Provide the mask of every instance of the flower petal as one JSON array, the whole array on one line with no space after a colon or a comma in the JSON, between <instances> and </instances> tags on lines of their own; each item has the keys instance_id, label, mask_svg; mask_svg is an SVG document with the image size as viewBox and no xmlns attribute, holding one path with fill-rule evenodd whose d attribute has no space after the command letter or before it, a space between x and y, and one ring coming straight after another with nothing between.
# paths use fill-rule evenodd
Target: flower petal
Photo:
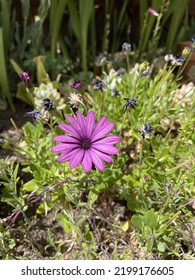
<instances>
[{"instance_id":1,"label":"flower petal","mask_svg":"<svg viewBox=\"0 0 195 280\"><path fill-rule=\"evenodd\" d=\"M79 145L77 144L57 144L56 146L52 147L51 151L54 153L58 153L63 152L69 150L73 150L75 148L79 148Z\"/></svg>"},{"instance_id":2,"label":"flower petal","mask_svg":"<svg viewBox=\"0 0 195 280\"><path fill-rule=\"evenodd\" d=\"M60 128L61 129L71 135L78 139L80 139L80 136L76 130L72 127L68 125L63 123L59 123L58 125Z\"/></svg>"},{"instance_id":3,"label":"flower petal","mask_svg":"<svg viewBox=\"0 0 195 280\"><path fill-rule=\"evenodd\" d=\"M58 158L57 161L59 162L63 162L71 160L74 156L75 158L75 154L79 152L81 149L79 148L77 149L72 150L72 149L67 152L62 153Z\"/></svg>"},{"instance_id":4,"label":"flower petal","mask_svg":"<svg viewBox=\"0 0 195 280\"><path fill-rule=\"evenodd\" d=\"M82 131L84 139L85 138L86 138L87 133L86 126L86 121L83 115L79 112L77 112L77 117L78 123Z\"/></svg>"},{"instance_id":5,"label":"flower petal","mask_svg":"<svg viewBox=\"0 0 195 280\"><path fill-rule=\"evenodd\" d=\"M66 143L78 143L79 145L80 141L79 140L73 137L65 135L58 135L60 136L55 136L53 139L54 141Z\"/></svg>"},{"instance_id":6,"label":"flower petal","mask_svg":"<svg viewBox=\"0 0 195 280\"><path fill-rule=\"evenodd\" d=\"M97 157L98 157L102 160L107 162L110 163L112 162L112 157L110 157L110 156L95 149L91 148L90 150L94 153L95 153Z\"/></svg>"},{"instance_id":7,"label":"flower petal","mask_svg":"<svg viewBox=\"0 0 195 280\"><path fill-rule=\"evenodd\" d=\"M111 123L104 124L102 127L92 133L91 140L93 142L99 139L106 134L112 130L114 126L114 123L111 122Z\"/></svg>"},{"instance_id":8,"label":"flower petal","mask_svg":"<svg viewBox=\"0 0 195 280\"><path fill-rule=\"evenodd\" d=\"M107 154L115 154L119 153L119 150L115 147L114 147L111 145L104 144L104 145L96 143L94 144L92 144L91 148L93 148Z\"/></svg>"},{"instance_id":9,"label":"flower petal","mask_svg":"<svg viewBox=\"0 0 195 280\"><path fill-rule=\"evenodd\" d=\"M117 136L107 136L104 138L100 139L95 142L95 143L100 144L105 144L112 145L118 143L120 140L121 139Z\"/></svg>"},{"instance_id":10,"label":"flower petal","mask_svg":"<svg viewBox=\"0 0 195 280\"><path fill-rule=\"evenodd\" d=\"M104 165L102 161L96 154L97 153L93 153L93 151L89 150L90 155L94 164L97 168L98 169L101 171L103 171L105 169Z\"/></svg>"},{"instance_id":11,"label":"flower petal","mask_svg":"<svg viewBox=\"0 0 195 280\"><path fill-rule=\"evenodd\" d=\"M99 120L94 127L93 133L97 133L95 132L98 131L103 125L107 123L108 119L105 115L104 117L100 118Z\"/></svg>"},{"instance_id":12,"label":"flower petal","mask_svg":"<svg viewBox=\"0 0 195 280\"><path fill-rule=\"evenodd\" d=\"M82 161L82 168L83 168L85 172L89 172L92 168L92 161L89 150L86 150Z\"/></svg>"},{"instance_id":13,"label":"flower petal","mask_svg":"<svg viewBox=\"0 0 195 280\"><path fill-rule=\"evenodd\" d=\"M74 158L73 156L69 163L69 166L71 169L76 167L82 160L85 152L83 149L78 150L80 151L76 151Z\"/></svg>"},{"instance_id":14,"label":"flower petal","mask_svg":"<svg viewBox=\"0 0 195 280\"><path fill-rule=\"evenodd\" d=\"M76 119L71 116L67 116L67 119L73 128L73 129L81 136L79 137L83 139L84 137L83 129L82 128L79 124L76 120L74 120Z\"/></svg>"},{"instance_id":15,"label":"flower petal","mask_svg":"<svg viewBox=\"0 0 195 280\"><path fill-rule=\"evenodd\" d=\"M91 137L93 127L94 127L95 120L95 116L93 112L91 111L89 112L88 113L86 119L86 135L88 139Z\"/></svg>"}]
</instances>

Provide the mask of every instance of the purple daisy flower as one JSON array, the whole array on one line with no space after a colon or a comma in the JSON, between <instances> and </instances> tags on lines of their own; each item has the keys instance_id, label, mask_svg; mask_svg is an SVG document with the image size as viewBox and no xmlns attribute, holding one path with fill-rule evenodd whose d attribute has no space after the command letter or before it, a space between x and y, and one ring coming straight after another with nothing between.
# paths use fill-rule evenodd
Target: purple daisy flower
<instances>
[{"instance_id":1,"label":"purple daisy flower","mask_svg":"<svg viewBox=\"0 0 195 280\"><path fill-rule=\"evenodd\" d=\"M57 126L69 135L60 135L53 138L54 141L61 142L52 148L52 152L62 154L57 158L58 162L62 162L69 161L69 166L71 169L76 167L81 163L82 167L84 171L89 172L92 168L93 163L99 171L103 171L105 168L103 161L110 163L112 162L112 157L109 155L119 153L119 150L115 147L113 145L119 142L120 138L117 136L104 136L108 133L113 129L114 123L108 122L108 118L104 116L95 124L95 114L91 111L87 113L87 117L85 117L79 112L77 112L77 120L71 116L67 116L67 120L71 124L69 125L61 123Z\"/></svg>"}]
</instances>

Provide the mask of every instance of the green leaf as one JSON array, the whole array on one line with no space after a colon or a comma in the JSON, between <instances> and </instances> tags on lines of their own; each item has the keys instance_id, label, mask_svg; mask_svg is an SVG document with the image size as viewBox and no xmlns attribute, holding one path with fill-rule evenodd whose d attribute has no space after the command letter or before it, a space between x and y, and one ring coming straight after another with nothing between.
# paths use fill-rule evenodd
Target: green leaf
<instances>
[{"instance_id":1,"label":"green leaf","mask_svg":"<svg viewBox=\"0 0 195 280\"><path fill-rule=\"evenodd\" d=\"M31 99L29 95L29 91L28 93L25 86L23 83L24 82L20 82L18 85L18 89L16 95L17 98L21 100L30 105L32 105L32 103Z\"/></svg>"},{"instance_id":2,"label":"green leaf","mask_svg":"<svg viewBox=\"0 0 195 280\"><path fill-rule=\"evenodd\" d=\"M5 59L4 42L3 34L3 30L4 29L0 28L0 62L1 68L0 83L2 95L2 98L4 102L7 100L10 107L13 111L15 110L14 107L12 99L9 88L8 80L7 75L6 63Z\"/></svg>"},{"instance_id":3,"label":"green leaf","mask_svg":"<svg viewBox=\"0 0 195 280\"><path fill-rule=\"evenodd\" d=\"M146 225L153 229L156 228L157 224L157 216L154 211L155 210L150 209L152 210L147 211L144 215L145 223Z\"/></svg>"},{"instance_id":4,"label":"green leaf","mask_svg":"<svg viewBox=\"0 0 195 280\"><path fill-rule=\"evenodd\" d=\"M37 190L39 188L34 179L30 180L32 181L29 181L23 185L23 190L27 191L28 192L32 192L30 191Z\"/></svg>"},{"instance_id":5,"label":"green leaf","mask_svg":"<svg viewBox=\"0 0 195 280\"><path fill-rule=\"evenodd\" d=\"M143 230L144 222L144 217L140 215L133 215L131 219L131 221L133 225L141 230Z\"/></svg>"},{"instance_id":6,"label":"green leaf","mask_svg":"<svg viewBox=\"0 0 195 280\"><path fill-rule=\"evenodd\" d=\"M153 237L149 237L148 239L147 237L146 245L147 251L151 252L153 247L154 241Z\"/></svg>"},{"instance_id":7,"label":"green leaf","mask_svg":"<svg viewBox=\"0 0 195 280\"><path fill-rule=\"evenodd\" d=\"M144 201L138 201L132 200L128 200L127 206L130 211L138 213L142 213L143 214L148 210L146 205Z\"/></svg>"},{"instance_id":8,"label":"green leaf","mask_svg":"<svg viewBox=\"0 0 195 280\"><path fill-rule=\"evenodd\" d=\"M37 72L37 79L39 84L43 83L47 83L51 82L48 74L46 71L44 64L44 62L43 64L45 58L42 56L38 56L34 58L35 64L36 62Z\"/></svg>"},{"instance_id":9,"label":"green leaf","mask_svg":"<svg viewBox=\"0 0 195 280\"><path fill-rule=\"evenodd\" d=\"M163 253L164 251L165 253L165 243L161 242L160 241L157 245L157 247L158 251Z\"/></svg>"}]
</instances>

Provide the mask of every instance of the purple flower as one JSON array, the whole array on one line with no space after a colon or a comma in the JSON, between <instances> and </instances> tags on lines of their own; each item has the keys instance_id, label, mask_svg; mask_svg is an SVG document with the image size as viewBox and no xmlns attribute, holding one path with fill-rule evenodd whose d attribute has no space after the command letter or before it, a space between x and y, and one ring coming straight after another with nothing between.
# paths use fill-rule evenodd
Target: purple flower
<instances>
[{"instance_id":1,"label":"purple flower","mask_svg":"<svg viewBox=\"0 0 195 280\"><path fill-rule=\"evenodd\" d=\"M122 44L122 51L125 52L130 52L132 49L131 44L125 42L125 43Z\"/></svg>"},{"instance_id":2,"label":"purple flower","mask_svg":"<svg viewBox=\"0 0 195 280\"><path fill-rule=\"evenodd\" d=\"M131 109L135 109L135 108L137 104L137 97L132 99L126 98L123 99L127 101L126 102L124 106L123 107L124 111L125 110L129 107L133 108Z\"/></svg>"},{"instance_id":3,"label":"purple flower","mask_svg":"<svg viewBox=\"0 0 195 280\"><path fill-rule=\"evenodd\" d=\"M156 16L160 15L156 12L157 11L149 7L148 10L149 13L155 16Z\"/></svg>"},{"instance_id":4,"label":"purple flower","mask_svg":"<svg viewBox=\"0 0 195 280\"><path fill-rule=\"evenodd\" d=\"M74 80L71 84L70 86L75 89L80 89L81 87L81 82L78 80Z\"/></svg>"},{"instance_id":5,"label":"purple flower","mask_svg":"<svg viewBox=\"0 0 195 280\"><path fill-rule=\"evenodd\" d=\"M28 72L24 72L19 75L21 79L24 83L26 87L30 89L31 88L33 88L33 84L29 75Z\"/></svg>"},{"instance_id":6,"label":"purple flower","mask_svg":"<svg viewBox=\"0 0 195 280\"><path fill-rule=\"evenodd\" d=\"M92 81L92 85L93 85L95 90L99 90L103 91L106 87L106 86L100 79L96 78L95 77Z\"/></svg>"},{"instance_id":7,"label":"purple flower","mask_svg":"<svg viewBox=\"0 0 195 280\"><path fill-rule=\"evenodd\" d=\"M33 120L33 123L36 123L37 120L41 119L41 118L43 115L40 111L36 110L34 110L30 112L27 112L27 115L31 116Z\"/></svg>"},{"instance_id":8,"label":"purple flower","mask_svg":"<svg viewBox=\"0 0 195 280\"><path fill-rule=\"evenodd\" d=\"M61 162L69 161L69 167L72 169L81 164L85 172L89 172L94 164L98 170L103 171L105 168L103 161L110 163L112 162L111 154L116 154L120 151L115 147L113 145L119 142L120 138L117 136L105 136L114 128L114 123L110 122L109 124L107 117L102 117L95 125L95 117L94 113L90 111L85 118L80 112L77 112L77 120L71 116L67 116L67 120L71 124L69 125L61 123L57 126L69 135L60 135L53 138L54 141L61 142L52 148L52 152L57 153L61 153L57 160Z\"/></svg>"},{"instance_id":9,"label":"purple flower","mask_svg":"<svg viewBox=\"0 0 195 280\"><path fill-rule=\"evenodd\" d=\"M43 107L45 111L50 111L54 109L55 107L54 102L48 98L44 98L43 101Z\"/></svg>"}]
</instances>

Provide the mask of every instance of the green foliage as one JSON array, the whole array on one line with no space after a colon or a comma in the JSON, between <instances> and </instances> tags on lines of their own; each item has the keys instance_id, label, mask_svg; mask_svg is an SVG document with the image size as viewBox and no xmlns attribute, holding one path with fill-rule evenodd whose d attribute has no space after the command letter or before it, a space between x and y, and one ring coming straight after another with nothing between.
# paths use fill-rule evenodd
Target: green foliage
<instances>
[{"instance_id":1,"label":"green foliage","mask_svg":"<svg viewBox=\"0 0 195 280\"><path fill-rule=\"evenodd\" d=\"M97 120L103 116L108 116L108 121L114 123L113 135L119 135L121 140L117 146L121 152L113 158L113 162L105 164L106 168L104 172L92 169L89 173L85 173L80 165L74 169L70 169L67 162L59 163L51 149L55 144L52 137L63 133L56 124L67 123L67 115L75 115L69 103L70 98L69 93L73 91L68 84L62 84L58 78L53 82L49 75L42 56L35 56L35 85L29 89L20 83L17 96L43 114L33 122L27 122L22 127L19 141L14 143L7 139L1 139L1 147L12 151L21 157L17 165L6 159L0 161L0 204L5 210L0 229L1 258L34 258L64 259L69 252L73 258L99 259L104 258L115 259L132 259L144 253L145 258L168 259L184 259L188 257L183 248L188 248L189 255L193 255L193 242L191 233L194 229L193 206L195 178L195 165L194 161L195 147L195 134L194 130L195 118L195 107L194 86L186 84L184 88L180 83L182 68L171 67L166 64L155 73L147 62L131 66L130 61L132 53L125 55L127 62L127 68L122 76L109 64L105 64L99 77L106 87L101 90L96 89L86 81L86 75L80 73L82 89L74 89L75 94L81 94L77 109L85 115L90 110L94 112ZM84 5L84 1L80 1L78 8L74 1L50 1L41 1L37 20L40 29L50 11L51 47L52 58L55 58L55 45L62 39L58 33L60 29L60 23L67 7L70 13L70 22L74 35L77 39L84 70L87 71L87 43L92 17L95 13L92 0L89 6ZM37 239L36 224L45 217L50 225L45 233L45 243ZM27 256L16 250L18 240L12 231L15 226L20 233L31 255ZM153 2L152 7L157 9L161 15L158 19L154 35L156 40L152 50L157 46L160 25L162 18L159 3ZM120 32L127 2L126 0L120 13L119 22L115 24L115 39ZM29 1L22 1L22 13L26 30L29 13ZM25 53L28 31L24 30L19 46L22 58ZM57 106L52 110L44 110L42 98L51 98ZM12 58L11 63L17 74L24 72ZM55 23L53 19L58 3L60 8L59 18ZM37 42L32 42L39 48L42 35L40 30ZM152 127L153 131L146 131L146 123ZM109 1L106 1L106 11L109 11ZM148 26L152 30L154 18ZM123 245L123 251L120 253L120 241ZM102 248L106 248L102 252L103 256L98 253ZM41 102L38 109L37 100ZM147 7L143 4L142 11ZM56 235L61 231L60 238ZM147 39L144 43L144 49L147 43ZM115 97L116 89L119 94ZM150 36L148 31L146 38Z\"/></svg>"},{"instance_id":2,"label":"green foliage","mask_svg":"<svg viewBox=\"0 0 195 280\"><path fill-rule=\"evenodd\" d=\"M159 14L157 16L151 15L147 12L148 6L146 0L140 0L140 17L141 35L138 48L140 53L146 52L152 56L157 49L164 47L166 52L171 52L176 51L177 45L179 41L185 39L186 34L189 27L188 24L188 17L187 12L188 8L189 0L181 1L183 0L165 1L167 0L156 1L152 1L150 6ZM166 40L163 39L166 33ZM178 7L180 8L178 13ZM192 39L190 37L188 40Z\"/></svg>"}]
</instances>

